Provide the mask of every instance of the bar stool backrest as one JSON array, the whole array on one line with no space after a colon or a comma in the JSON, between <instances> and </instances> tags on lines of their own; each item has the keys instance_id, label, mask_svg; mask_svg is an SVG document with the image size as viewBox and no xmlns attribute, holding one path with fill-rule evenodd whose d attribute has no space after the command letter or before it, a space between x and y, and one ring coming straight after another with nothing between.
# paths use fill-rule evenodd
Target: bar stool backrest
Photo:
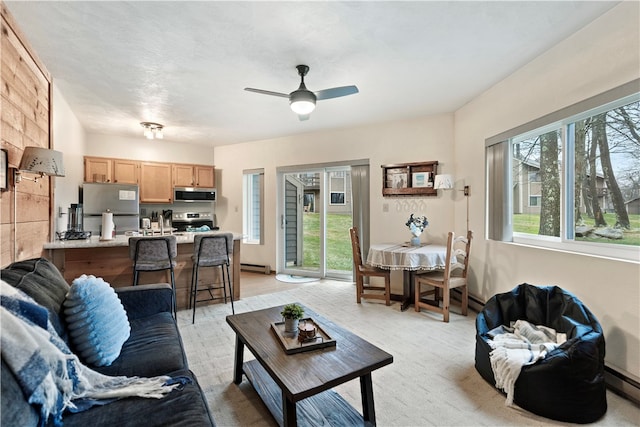
<instances>
[{"instance_id":1,"label":"bar stool backrest","mask_svg":"<svg viewBox=\"0 0 640 427\"><path fill-rule=\"evenodd\" d=\"M177 256L177 241L176 236L171 235L167 236L147 237L131 237L129 240L129 257L134 260L135 265L142 264L155 264L157 269L166 269L170 268L171 264L175 264L175 259Z\"/></svg>"},{"instance_id":2,"label":"bar stool backrest","mask_svg":"<svg viewBox=\"0 0 640 427\"><path fill-rule=\"evenodd\" d=\"M194 238L194 254L195 258L194 263L199 266L204 266L229 265L229 255L233 249L233 237L232 233L220 233L213 235L196 235Z\"/></svg>"}]
</instances>

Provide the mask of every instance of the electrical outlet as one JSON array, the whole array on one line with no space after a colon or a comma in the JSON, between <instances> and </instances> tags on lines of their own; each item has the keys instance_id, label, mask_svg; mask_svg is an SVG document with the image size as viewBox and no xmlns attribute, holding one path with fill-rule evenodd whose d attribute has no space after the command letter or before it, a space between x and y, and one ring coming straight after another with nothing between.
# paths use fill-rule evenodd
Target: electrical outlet
<instances>
[{"instance_id":1,"label":"electrical outlet","mask_svg":"<svg viewBox=\"0 0 640 427\"><path fill-rule=\"evenodd\" d=\"M383 203L382 207L382 211L385 212L389 212L389 204L387 203Z\"/></svg>"}]
</instances>

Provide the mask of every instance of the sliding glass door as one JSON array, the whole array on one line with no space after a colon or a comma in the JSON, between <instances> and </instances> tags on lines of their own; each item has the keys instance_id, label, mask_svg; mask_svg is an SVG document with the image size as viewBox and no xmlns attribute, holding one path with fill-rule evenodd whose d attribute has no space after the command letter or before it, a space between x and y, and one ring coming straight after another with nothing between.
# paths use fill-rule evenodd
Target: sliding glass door
<instances>
[{"instance_id":1,"label":"sliding glass door","mask_svg":"<svg viewBox=\"0 0 640 427\"><path fill-rule=\"evenodd\" d=\"M345 279L350 279L352 274L351 246L348 231L352 224L351 172L349 166L292 169L278 174L281 187L279 204L280 208L280 263L278 271L288 274L313 277L327 277Z\"/></svg>"}]
</instances>

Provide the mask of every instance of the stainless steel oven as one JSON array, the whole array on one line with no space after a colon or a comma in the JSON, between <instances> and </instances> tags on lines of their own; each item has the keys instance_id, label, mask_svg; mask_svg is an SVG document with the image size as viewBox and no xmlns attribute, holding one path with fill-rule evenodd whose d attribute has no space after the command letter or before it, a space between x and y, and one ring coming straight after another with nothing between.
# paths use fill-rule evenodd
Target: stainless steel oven
<instances>
[{"instance_id":1,"label":"stainless steel oven","mask_svg":"<svg viewBox=\"0 0 640 427\"><path fill-rule=\"evenodd\" d=\"M208 226L212 230L218 230L219 228L216 223L216 216L210 212L174 212L172 216L172 226L179 232L183 232L187 230L187 228L198 228L204 225Z\"/></svg>"}]
</instances>

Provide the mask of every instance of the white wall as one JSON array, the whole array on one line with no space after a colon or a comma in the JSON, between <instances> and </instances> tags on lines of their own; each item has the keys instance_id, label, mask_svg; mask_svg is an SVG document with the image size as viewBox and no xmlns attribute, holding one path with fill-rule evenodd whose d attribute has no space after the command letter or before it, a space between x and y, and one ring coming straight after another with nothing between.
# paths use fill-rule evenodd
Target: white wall
<instances>
[{"instance_id":1,"label":"white wall","mask_svg":"<svg viewBox=\"0 0 640 427\"><path fill-rule=\"evenodd\" d=\"M371 218L371 243L406 241L411 237L405 223L410 213L426 215L431 224L422 237L423 241L430 240L444 241L446 233L453 225L453 206L447 196L416 198L382 198L382 170L380 166L384 164L435 160L439 161L439 172L453 173L453 116L448 114L329 132L301 135L218 147L214 149L216 162L220 172L218 184L219 196L216 211L221 229L242 231L242 173L244 169L264 168L265 202L265 244L261 246L244 244L242 248L242 263L268 264L275 269L276 265L278 220L276 216L276 168L282 166L303 165L346 160L369 159L370 168ZM403 201L424 203L425 211L414 211L402 208ZM401 292L401 275L392 278L394 290ZM383 212L383 203L388 205L388 212ZM401 203L401 210L397 210L397 203Z\"/></svg>"},{"instance_id":2,"label":"white wall","mask_svg":"<svg viewBox=\"0 0 640 427\"><path fill-rule=\"evenodd\" d=\"M73 203L78 203L78 188L81 184L83 179L83 154L85 150L85 142L86 136L85 131L63 96L54 79L52 101L53 101L52 130L53 149L63 152L63 158L65 169L65 177L54 177L54 221L52 225L56 231L63 231L67 229L67 208ZM64 213L60 218L58 214L60 207ZM53 233L52 239L56 237Z\"/></svg>"},{"instance_id":3,"label":"white wall","mask_svg":"<svg viewBox=\"0 0 640 427\"><path fill-rule=\"evenodd\" d=\"M624 2L472 101L455 113L455 151L457 176L468 180L476 191L471 196L471 227L475 232L471 261L472 279L469 291L485 300L496 293L508 291L522 282L544 285L555 284L574 293L591 309L603 326L607 348L606 361L608 365L640 378L640 265L632 263L521 246L485 240L484 229L484 140L492 136L640 77L640 39L638 29L640 2ZM456 223L459 229L463 223L464 206L461 200L456 205Z\"/></svg>"},{"instance_id":4,"label":"white wall","mask_svg":"<svg viewBox=\"0 0 640 427\"><path fill-rule=\"evenodd\" d=\"M149 161L179 163L188 163L208 165L213 165L213 148L207 146L174 142L169 139L151 140L144 138L140 127L140 135L133 137L120 136L91 133L87 135L87 146L84 155Z\"/></svg>"}]
</instances>

